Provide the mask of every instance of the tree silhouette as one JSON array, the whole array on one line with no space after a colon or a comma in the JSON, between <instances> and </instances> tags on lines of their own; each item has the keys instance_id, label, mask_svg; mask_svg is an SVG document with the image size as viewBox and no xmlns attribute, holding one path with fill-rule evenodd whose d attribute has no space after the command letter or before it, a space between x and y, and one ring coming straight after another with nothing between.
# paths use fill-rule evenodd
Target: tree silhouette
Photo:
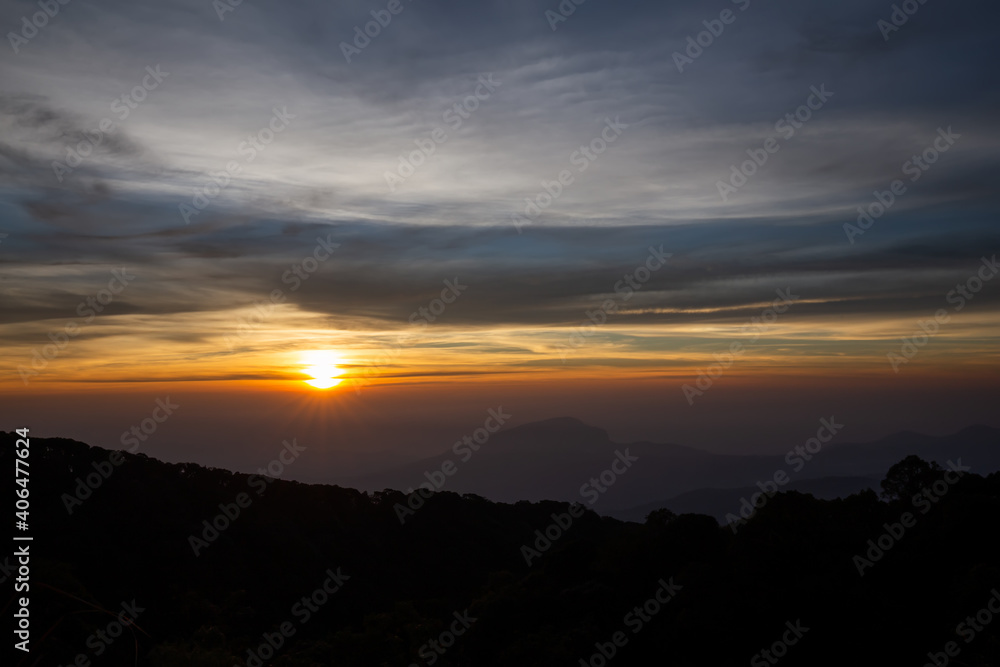
<instances>
[{"instance_id":1,"label":"tree silhouette","mask_svg":"<svg viewBox=\"0 0 1000 667\"><path fill-rule=\"evenodd\" d=\"M927 462L915 455L910 455L891 467L881 484L883 498L890 501L907 499L917 494L924 488L929 486L940 477L943 470L936 462Z\"/></svg>"}]
</instances>

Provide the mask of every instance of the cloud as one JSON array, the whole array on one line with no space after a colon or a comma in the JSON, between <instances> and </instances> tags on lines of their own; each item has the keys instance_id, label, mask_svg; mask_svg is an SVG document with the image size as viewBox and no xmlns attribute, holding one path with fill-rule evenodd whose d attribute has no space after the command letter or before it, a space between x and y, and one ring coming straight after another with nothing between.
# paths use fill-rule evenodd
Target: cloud
<instances>
[{"instance_id":1,"label":"cloud","mask_svg":"<svg viewBox=\"0 0 1000 667\"><path fill-rule=\"evenodd\" d=\"M6 340L25 345L65 318L120 265L142 276L90 339L122 339L129 327L143 344L155 341L204 359L245 309L277 288L286 290L289 304L251 348L257 353L291 344L291 323L309 333L406 331L410 314L436 297L444 280L457 277L470 288L442 319L443 328L522 332L480 344L498 356L539 349L524 330L572 328L657 246L674 255L616 319L616 326L662 332L663 327L740 321L780 286L804 292L795 315L822 328L829 317L864 319L923 313L997 247L998 49L993 33L1000 9L988 2L928 3L886 43L875 23L892 12L891 3L751 2L744 13L733 3L586 2L553 32L544 14L558 2L411 2L348 64L340 48L378 7L358 1L331 4L310 0L274 5L245 2L219 20L210 3L193 0L149 7L132 3L70 4L0 70L9 92L0 97L0 184L7 202L0 210L0 279ZM963 137L853 246L842 228L934 140L939 127L953 127ZM775 123L800 107L820 84L836 92L735 194L723 202L716 185L775 133ZM141 84L149 66L169 73L62 182L51 167L111 113L113 103ZM738 18L682 73L672 58L725 7ZM341 249L293 293L281 277L329 235ZM573 179L519 236L509 217L543 198L564 169ZM393 193L385 181L438 128L447 135ZM199 213L186 221L178 210L234 163L239 167ZM490 74L502 83L454 126L448 111L474 97L481 76ZM628 127L592 161L578 159L615 117ZM34 4L16 1L0 11L0 22L15 26ZM275 108L291 114L286 130L267 133ZM631 331L615 343L626 347L643 337ZM977 303L993 308L992 291Z\"/></svg>"}]
</instances>

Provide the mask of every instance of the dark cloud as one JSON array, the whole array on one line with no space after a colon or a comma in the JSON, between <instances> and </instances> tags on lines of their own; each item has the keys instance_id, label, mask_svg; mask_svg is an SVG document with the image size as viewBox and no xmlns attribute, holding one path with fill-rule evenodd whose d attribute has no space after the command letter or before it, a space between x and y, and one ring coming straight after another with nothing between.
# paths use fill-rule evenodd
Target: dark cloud
<instances>
[{"instance_id":1,"label":"dark cloud","mask_svg":"<svg viewBox=\"0 0 1000 667\"><path fill-rule=\"evenodd\" d=\"M667 227L596 227L540 229L520 238L504 228L428 227L347 223L325 224L257 221L228 227L191 229L186 237L162 237L157 233L104 238L71 292L62 280L45 277L64 247L67 258L81 240L67 237L38 247L33 253L0 266L38 272L32 291L8 300L5 312L11 323L71 316L78 302L107 282L109 266L125 265L140 276L117 311L153 315L205 312L247 305L280 288L298 311L333 317L345 328L372 326L406 329L410 314L439 296L447 279L469 287L441 320L450 326L575 325L586 311L615 296L615 284L647 260L650 245L674 255L626 305L637 313L616 316L621 324L682 322L747 317L773 298L775 289L788 287L811 303L796 308L800 314L870 315L936 310L948 289L978 268L979 258L1000 248L1000 234L987 230L961 237L939 232L900 238L893 244L863 236L859 247L849 245L840 224L795 227L725 222ZM289 271L311 256L319 238L341 246L296 290ZM995 297L985 294L980 303L992 303Z\"/></svg>"}]
</instances>

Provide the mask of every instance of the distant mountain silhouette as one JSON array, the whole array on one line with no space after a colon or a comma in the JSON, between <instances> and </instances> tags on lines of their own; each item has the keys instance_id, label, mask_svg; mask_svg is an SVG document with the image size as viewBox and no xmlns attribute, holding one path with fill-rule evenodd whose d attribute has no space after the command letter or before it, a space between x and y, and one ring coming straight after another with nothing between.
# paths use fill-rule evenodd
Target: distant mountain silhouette
<instances>
[{"instance_id":1,"label":"distant mountain silhouette","mask_svg":"<svg viewBox=\"0 0 1000 667\"><path fill-rule=\"evenodd\" d=\"M669 509L677 514L692 513L712 516L725 525L727 515L738 515L743 498L750 499L761 490L757 485L734 489L703 489L687 492L671 498L646 504L638 507L607 512L611 516L626 521L643 522L652 511L663 508ZM831 477L816 479L806 479L789 483L781 487L781 491L792 491L811 495L818 499L830 500L847 497L867 489L878 490L880 480L876 478L854 477Z\"/></svg>"},{"instance_id":2,"label":"distant mountain silhouette","mask_svg":"<svg viewBox=\"0 0 1000 667\"><path fill-rule=\"evenodd\" d=\"M834 443L813 461L805 471L819 476L882 475L892 465L908 455L916 455L927 460L937 460L943 465L948 458L963 457L963 462L982 474L1000 470L1000 430L983 425L973 425L953 434L944 436L931 436L910 432L901 432L870 443Z\"/></svg>"},{"instance_id":3,"label":"distant mountain silhouette","mask_svg":"<svg viewBox=\"0 0 1000 667\"><path fill-rule=\"evenodd\" d=\"M424 483L449 460L455 463L454 473L446 478L441 490L476 494L500 502L544 499L588 502L593 496L581 497L581 487L610 467L617 451L627 451L639 460L591 506L597 513L635 517L631 510L701 490L705 493L681 498L678 506L716 516L713 497L731 497L731 491L708 492L712 489L742 490L773 477L776 471L785 470L796 484L826 478L862 478L857 484L845 482L838 486L838 497L869 488L871 479L881 479L892 464L911 454L943 463L949 458L959 458L982 474L1000 470L1000 430L976 425L949 436L931 436L904 432L870 443L828 443L796 474L783 456L720 455L680 445L646 442L612 443L606 431L573 418L557 418L500 430L464 461L452 451L365 476L336 478L335 483L365 490L410 489ZM829 495L822 484L796 487L806 492L818 491L823 498ZM704 498L707 504L691 503L694 498Z\"/></svg>"}]
</instances>

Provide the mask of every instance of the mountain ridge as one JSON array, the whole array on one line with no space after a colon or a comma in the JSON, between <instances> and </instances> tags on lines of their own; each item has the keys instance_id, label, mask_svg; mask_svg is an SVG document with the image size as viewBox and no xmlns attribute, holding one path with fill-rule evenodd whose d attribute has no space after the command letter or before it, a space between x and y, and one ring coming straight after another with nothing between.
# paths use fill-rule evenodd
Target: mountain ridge
<instances>
[{"instance_id":1,"label":"mountain ridge","mask_svg":"<svg viewBox=\"0 0 1000 667\"><path fill-rule=\"evenodd\" d=\"M949 435L937 436L902 431L870 442L828 442L816 454L776 455L721 454L672 443L637 442L617 443L605 431L573 417L559 417L499 430L467 457L460 457L450 450L369 475L333 478L337 484L365 490L428 488L480 495L495 501L541 500L582 501L581 489L610 467L616 452L628 452L639 460L595 501L593 509L609 515L702 489L744 489L785 469L795 482L825 478L881 478L892 464L912 453L944 464L948 456L966 456L984 473L1000 470L1000 430L982 424L969 426ZM797 470L787 461L801 458L801 468ZM436 473L446 467L452 472L446 478Z\"/></svg>"}]
</instances>

